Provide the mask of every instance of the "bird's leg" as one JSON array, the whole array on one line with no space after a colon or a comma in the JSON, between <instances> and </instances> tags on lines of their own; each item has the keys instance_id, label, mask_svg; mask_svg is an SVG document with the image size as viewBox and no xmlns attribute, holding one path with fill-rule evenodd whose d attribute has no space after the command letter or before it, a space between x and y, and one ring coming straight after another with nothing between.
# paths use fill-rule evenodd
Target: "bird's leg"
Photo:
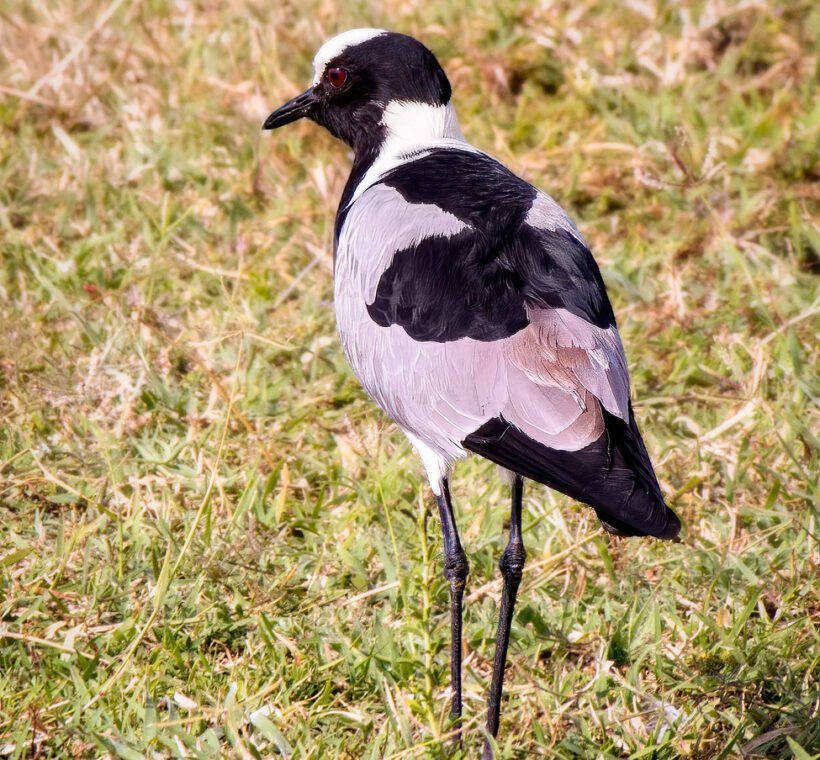
<instances>
[{"instance_id":1,"label":"bird's leg","mask_svg":"<svg viewBox=\"0 0 820 760\"><path fill-rule=\"evenodd\" d=\"M448 481L445 477L440 483L440 493L437 497L442 526L445 559L444 564L444 576L449 581L450 591L451 635L451 677L452 691L451 716L455 719L460 719L462 712L462 688L461 683L462 661L462 600L466 581L469 571L469 564L460 541L453 513ZM460 726L457 730L460 738Z\"/></svg>"},{"instance_id":2,"label":"bird's leg","mask_svg":"<svg viewBox=\"0 0 820 760\"><path fill-rule=\"evenodd\" d=\"M515 475L512 485L512 500L509 541L499 563L503 579L503 588L493 667L492 680L489 693L486 732L494 738L497 734L499 726L500 704L511 624L517 593L522 576L526 555L522 537L521 521L523 482L522 477ZM493 752L489 739L485 744L482 760L492 760Z\"/></svg>"}]
</instances>

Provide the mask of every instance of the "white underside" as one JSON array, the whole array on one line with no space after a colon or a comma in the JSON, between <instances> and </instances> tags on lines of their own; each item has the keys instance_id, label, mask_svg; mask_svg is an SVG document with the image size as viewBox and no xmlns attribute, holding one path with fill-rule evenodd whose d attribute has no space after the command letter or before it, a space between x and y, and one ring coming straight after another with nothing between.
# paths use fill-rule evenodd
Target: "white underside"
<instances>
[{"instance_id":1,"label":"white underside","mask_svg":"<svg viewBox=\"0 0 820 760\"><path fill-rule=\"evenodd\" d=\"M448 477L453 460L446 458L415 435L407 430L402 430L418 454L424 467L433 493L438 496L442 495L442 482Z\"/></svg>"}]
</instances>

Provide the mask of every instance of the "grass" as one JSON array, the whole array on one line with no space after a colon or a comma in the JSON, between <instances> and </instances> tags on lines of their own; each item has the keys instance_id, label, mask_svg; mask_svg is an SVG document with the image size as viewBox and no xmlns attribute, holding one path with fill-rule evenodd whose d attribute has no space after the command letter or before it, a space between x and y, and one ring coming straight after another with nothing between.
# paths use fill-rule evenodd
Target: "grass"
<instances>
[{"instance_id":1,"label":"grass","mask_svg":"<svg viewBox=\"0 0 820 760\"><path fill-rule=\"evenodd\" d=\"M603 536L589 510L541 487L527 488L525 530L529 558L513 632L500 746L502 758L811 758L820 754L820 546L818 540L820 305L818 6L810 2L513 2L365 3L151 0L8 0L0 11L0 637L0 754L4 757L125 757L457 758L477 752L491 661L508 495L492 466L473 459L459 465L452 487L471 566L465 623L467 740L463 754L447 744L448 618L438 527L421 471L404 438L368 402L342 359L330 306L332 217L349 165L343 148L308 123L268 136L259 131L266 113L305 86L313 51L328 35L350 26L383 25L419 35L439 54L452 79L465 134L564 203L594 248L615 305L632 372L636 408L665 492L687 525L683 545Z\"/></svg>"}]
</instances>

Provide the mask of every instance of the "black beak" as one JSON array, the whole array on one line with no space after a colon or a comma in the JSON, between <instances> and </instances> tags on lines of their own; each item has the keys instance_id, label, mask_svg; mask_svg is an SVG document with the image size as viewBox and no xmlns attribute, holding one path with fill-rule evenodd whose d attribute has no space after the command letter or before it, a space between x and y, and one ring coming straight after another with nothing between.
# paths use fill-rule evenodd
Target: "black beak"
<instances>
[{"instance_id":1,"label":"black beak","mask_svg":"<svg viewBox=\"0 0 820 760\"><path fill-rule=\"evenodd\" d=\"M263 130L270 130L278 128L288 124L306 116L309 116L316 102L312 87L304 92L290 100L270 114L265 121L263 125Z\"/></svg>"}]
</instances>

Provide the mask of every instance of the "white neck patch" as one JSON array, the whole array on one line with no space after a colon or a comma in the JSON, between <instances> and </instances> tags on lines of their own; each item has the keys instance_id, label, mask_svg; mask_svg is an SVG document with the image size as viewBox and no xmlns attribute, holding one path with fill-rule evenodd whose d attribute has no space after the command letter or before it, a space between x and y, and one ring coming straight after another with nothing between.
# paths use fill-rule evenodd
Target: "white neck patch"
<instances>
[{"instance_id":1,"label":"white neck patch","mask_svg":"<svg viewBox=\"0 0 820 760\"><path fill-rule=\"evenodd\" d=\"M426 103L406 101L390 101L383 112L382 121L387 133L375 160L363 176L351 197L350 205L369 187L379 180L382 176L395 167L418 158L436 148L454 148L474 152L480 152L467 142L461 131L452 103L437 106Z\"/></svg>"},{"instance_id":2,"label":"white neck patch","mask_svg":"<svg viewBox=\"0 0 820 760\"><path fill-rule=\"evenodd\" d=\"M401 150L405 145L409 151L416 145L442 138L464 140L455 111L451 103L440 105L410 101L388 101L380 121L387 131L386 141L395 145L396 149Z\"/></svg>"},{"instance_id":3,"label":"white neck patch","mask_svg":"<svg viewBox=\"0 0 820 760\"><path fill-rule=\"evenodd\" d=\"M328 63L341 54L349 47L359 44L380 35L385 34L387 30L372 28L361 28L347 31L336 36L325 42L317 52L313 61L314 76L312 84L314 85L318 83Z\"/></svg>"}]
</instances>

